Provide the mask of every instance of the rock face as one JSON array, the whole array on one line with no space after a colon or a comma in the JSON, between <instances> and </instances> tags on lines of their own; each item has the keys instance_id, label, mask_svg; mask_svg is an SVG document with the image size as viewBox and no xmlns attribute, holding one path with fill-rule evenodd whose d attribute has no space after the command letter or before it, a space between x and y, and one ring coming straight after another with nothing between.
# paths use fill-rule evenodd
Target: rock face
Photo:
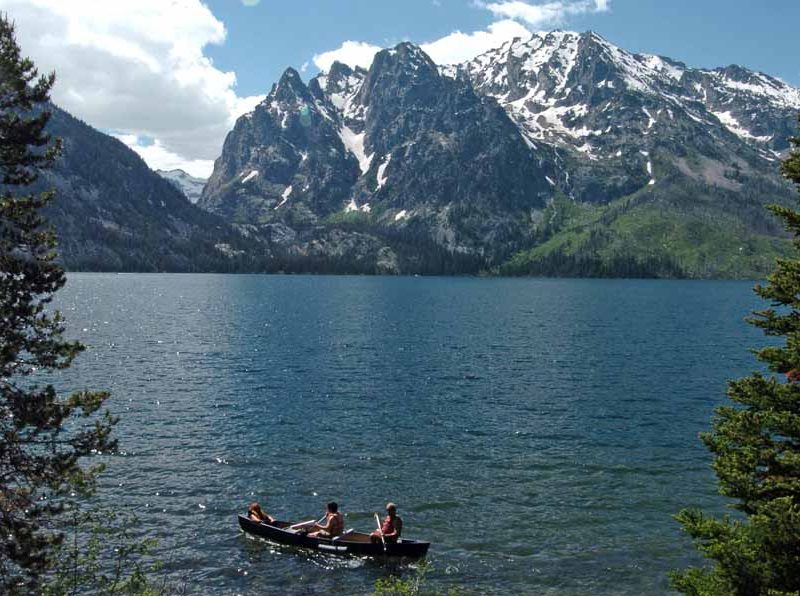
<instances>
[{"instance_id":1,"label":"rock face","mask_svg":"<svg viewBox=\"0 0 800 596\"><path fill-rule=\"evenodd\" d=\"M528 146L501 108L490 98L478 96L466 79L450 79L439 74L438 69L419 48L407 43L378 54L357 95L351 100L349 124L358 135L364 156L362 174L351 196L352 207L365 206L380 212L376 222L390 228L415 228L453 251L497 255L508 249L506 237L521 237L533 211L543 208L551 192L545 177L553 154L549 149L538 153Z\"/></svg>"},{"instance_id":2,"label":"rock face","mask_svg":"<svg viewBox=\"0 0 800 596\"><path fill-rule=\"evenodd\" d=\"M358 178L359 164L343 144L338 123L329 106L313 95L294 69L288 69L263 102L252 112L240 118L224 143L222 155L216 162L214 170L200 200L200 205L235 222L265 224L279 221L295 226L314 225L326 216L340 210L347 201L352 186Z\"/></svg>"},{"instance_id":3,"label":"rock face","mask_svg":"<svg viewBox=\"0 0 800 596\"><path fill-rule=\"evenodd\" d=\"M58 234L60 257L69 270L151 271L230 271L258 269L261 255L266 257L260 243L246 240L238 231L218 217L194 206L170 183L148 168L141 158L118 140L97 131L54 106L47 132L63 140L63 151L54 168L44 172L37 184L39 190L55 189L55 198L46 209L47 219L54 224Z\"/></svg>"},{"instance_id":4,"label":"rock face","mask_svg":"<svg viewBox=\"0 0 800 596\"><path fill-rule=\"evenodd\" d=\"M171 183L177 188L188 198L191 203L197 203L201 195L207 179L192 176L180 169L174 169L169 171L159 170L155 172Z\"/></svg>"},{"instance_id":5,"label":"rock face","mask_svg":"<svg viewBox=\"0 0 800 596\"><path fill-rule=\"evenodd\" d=\"M423 51L408 42L378 53L369 71L336 64L306 84L289 68L259 107L237 121L198 204L283 249L289 259L328 255L346 269L347 260L374 250L374 262L393 263L402 272L499 268L508 273L701 276L758 276L786 246L779 228L762 207L768 202L792 199L792 191L777 171L800 110L800 91L766 75L735 66L711 70L694 69L665 57L628 53L591 32L581 34L557 31L512 41L465 64L437 67Z\"/></svg>"},{"instance_id":6,"label":"rock face","mask_svg":"<svg viewBox=\"0 0 800 596\"><path fill-rule=\"evenodd\" d=\"M288 69L261 105L238 121L227 139L199 205L236 222L263 225L280 222L298 230L322 224L350 223L365 226L373 236L407 242L420 237L455 253L493 256L507 254L518 240L524 237L534 211L543 209L552 192L545 176L556 152L546 147L540 153L532 149L494 99L477 95L466 78L446 78L420 49L407 43L379 53L369 71L353 70L338 63L305 86L295 71Z\"/></svg>"},{"instance_id":7,"label":"rock face","mask_svg":"<svg viewBox=\"0 0 800 596\"><path fill-rule=\"evenodd\" d=\"M315 237L328 238L324 249L346 261L349 253L336 249L334 237L348 247L347 235L356 234L411 273L434 254L440 264L456 254L468 258L453 269L500 266L505 273L558 273L577 274L614 274L615 269L647 275L734 276L758 275L785 246L780 230L763 209L764 203L791 198L791 190L780 178L777 166L800 109L800 92L779 80L735 66L713 70L693 69L667 58L627 53L595 34L557 31L512 41L465 64L437 67L423 51L408 42L378 53L368 72L338 63L306 84L289 68L261 105L238 121L229 135L199 204L233 222L249 225L251 234L271 238L279 225L286 253L302 259Z\"/></svg>"}]
</instances>

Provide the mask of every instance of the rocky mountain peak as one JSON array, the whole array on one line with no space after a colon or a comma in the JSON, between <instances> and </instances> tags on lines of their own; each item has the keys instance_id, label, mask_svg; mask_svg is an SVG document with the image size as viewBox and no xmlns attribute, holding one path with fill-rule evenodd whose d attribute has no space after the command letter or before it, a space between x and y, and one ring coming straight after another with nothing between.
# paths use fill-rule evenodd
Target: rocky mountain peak
<instances>
[{"instance_id":1,"label":"rocky mountain peak","mask_svg":"<svg viewBox=\"0 0 800 596\"><path fill-rule=\"evenodd\" d=\"M427 69L432 71L436 71L436 66L430 57L418 46L410 42L402 42L393 48L386 51L390 58L394 58L399 62L411 66L414 70L423 69Z\"/></svg>"},{"instance_id":2,"label":"rocky mountain peak","mask_svg":"<svg viewBox=\"0 0 800 596\"><path fill-rule=\"evenodd\" d=\"M387 87L391 87L401 92L402 97L414 96L418 87L428 85L440 77L438 68L428 55L417 46L408 42L403 42L394 48L383 50L377 53L364 81L359 97L359 103L365 106L370 105L373 95L382 96L382 90Z\"/></svg>"},{"instance_id":3,"label":"rocky mountain peak","mask_svg":"<svg viewBox=\"0 0 800 596\"><path fill-rule=\"evenodd\" d=\"M319 87L324 95L324 100L329 101L342 118L356 128L360 128L358 121L363 122L363 115L357 104L353 101L355 96L360 89L367 74L366 70L360 67L353 68L336 60L328 72L322 72L310 82L310 86Z\"/></svg>"},{"instance_id":4,"label":"rocky mountain peak","mask_svg":"<svg viewBox=\"0 0 800 596\"><path fill-rule=\"evenodd\" d=\"M298 72L293 68L290 67L285 70L277 84L275 85L270 94L271 98L279 102L293 102L300 100L309 102L313 101L312 97L308 88L302 80Z\"/></svg>"},{"instance_id":5,"label":"rocky mountain peak","mask_svg":"<svg viewBox=\"0 0 800 596\"><path fill-rule=\"evenodd\" d=\"M335 60L327 74L322 75L322 82L325 83L323 87L327 93L339 93L347 91L352 91L356 85L360 85L367 73L367 70L358 66L354 68Z\"/></svg>"}]
</instances>

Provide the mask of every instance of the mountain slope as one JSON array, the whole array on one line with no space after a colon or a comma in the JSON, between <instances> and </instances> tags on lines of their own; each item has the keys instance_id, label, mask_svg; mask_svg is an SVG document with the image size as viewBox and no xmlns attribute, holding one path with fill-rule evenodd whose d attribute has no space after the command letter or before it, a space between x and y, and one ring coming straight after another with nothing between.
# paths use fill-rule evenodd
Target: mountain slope
<instances>
[{"instance_id":1,"label":"mountain slope","mask_svg":"<svg viewBox=\"0 0 800 596\"><path fill-rule=\"evenodd\" d=\"M464 65L442 69L450 76L468 76L478 90L497 99L531 142L553 144L565 154L554 182L560 193L591 210L591 205L603 207L602 224L594 225L591 237L576 233L576 226L585 232L585 222L563 222L563 231L536 229L537 243L546 235L549 243L524 251L501 270L510 273L559 273L559 262L571 271L577 259L583 274L606 274L618 264L641 269L641 264L670 263L668 275L741 277L764 275L771 258L785 250L782 231L763 207L770 202L792 200L792 191L778 173L778 162L800 109L800 92L776 79L735 66L711 71L690 68L667 58L626 53L592 32L581 34L557 31L511 42ZM653 228L654 220L662 219L660 228L685 242L640 242ZM744 244L761 237L766 259L747 259ZM627 219L617 223L612 204L632 196L637 200L626 208ZM706 239L714 238L710 252L702 248ZM664 267L656 267L652 274L664 275Z\"/></svg>"},{"instance_id":2,"label":"mountain slope","mask_svg":"<svg viewBox=\"0 0 800 596\"><path fill-rule=\"evenodd\" d=\"M60 257L69 270L158 271L225 271L255 268L259 249L223 220L192 205L180 191L147 167L140 157L118 140L99 132L54 106L47 132L63 140L63 151L54 168L45 172L38 183L40 189L55 189L56 197L46 209L46 215L58 232Z\"/></svg>"}]
</instances>

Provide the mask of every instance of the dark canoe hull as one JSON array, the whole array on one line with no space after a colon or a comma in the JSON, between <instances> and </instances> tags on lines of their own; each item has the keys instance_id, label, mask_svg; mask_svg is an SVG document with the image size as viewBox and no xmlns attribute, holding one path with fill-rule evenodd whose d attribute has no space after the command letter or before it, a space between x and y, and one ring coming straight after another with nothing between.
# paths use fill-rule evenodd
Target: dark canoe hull
<instances>
[{"instance_id":1,"label":"dark canoe hull","mask_svg":"<svg viewBox=\"0 0 800 596\"><path fill-rule=\"evenodd\" d=\"M311 549L330 554L343 556L400 557L417 559L425 556L431 543L404 539L397 543L391 544L387 543L385 551L383 544L377 543L348 541L346 537L334 540L311 537L289 531L280 527L281 522L276 522L277 526L255 522L240 514L238 518L241 529L247 533L281 544Z\"/></svg>"}]
</instances>

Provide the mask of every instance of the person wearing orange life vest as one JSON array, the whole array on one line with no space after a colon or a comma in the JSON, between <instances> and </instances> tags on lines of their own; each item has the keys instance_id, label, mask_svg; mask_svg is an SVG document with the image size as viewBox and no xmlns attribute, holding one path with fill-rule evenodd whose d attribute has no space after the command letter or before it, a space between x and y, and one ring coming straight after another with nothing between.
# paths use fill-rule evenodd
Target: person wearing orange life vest
<instances>
[{"instance_id":1,"label":"person wearing orange life vest","mask_svg":"<svg viewBox=\"0 0 800 596\"><path fill-rule=\"evenodd\" d=\"M307 535L311 537L328 538L333 538L341 535L344 530L344 520L342 515L338 510L338 504L334 502L327 503L327 511L324 525L315 524L310 528L314 531Z\"/></svg>"},{"instance_id":2,"label":"person wearing orange life vest","mask_svg":"<svg viewBox=\"0 0 800 596\"><path fill-rule=\"evenodd\" d=\"M384 519L380 530L373 531L370 536L372 542L381 542L381 536L386 543L396 543L401 536L403 523L401 517L397 515L397 506L391 502L386 505L387 516Z\"/></svg>"}]
</instances>

